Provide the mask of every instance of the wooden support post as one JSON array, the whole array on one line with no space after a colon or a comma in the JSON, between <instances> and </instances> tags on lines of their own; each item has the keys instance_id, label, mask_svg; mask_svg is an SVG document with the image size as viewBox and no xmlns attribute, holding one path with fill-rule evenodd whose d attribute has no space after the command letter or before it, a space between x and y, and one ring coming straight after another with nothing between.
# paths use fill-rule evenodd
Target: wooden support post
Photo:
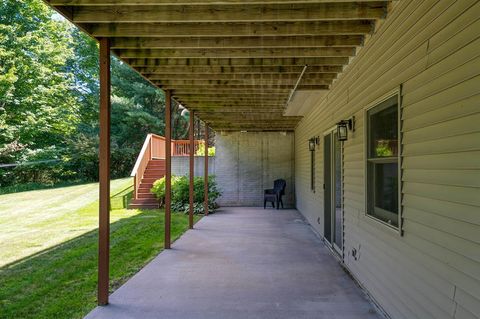
<instances>
[{"instance_id":1,"label":"wooden support post","mask_svg":"<svg viewBox=\"0 0 480 319\"><path fill-rule=\"evenodd\" d=\"M171 223L171 138L172 134L171 129L171 91L167 90L165 93L165 154L165 170L166 168L165 177L165 230L164 249L170 249L171 245L170 225Z\"/></svg>"},{"instance_id":2,"label":"wooden support post","mask_svg":"<svg viewBox=\"0 0 480 319\"><path fill-rule=\"evenodd\" d=\"M99 124L100 128L99 161L99 237L98 260L98 305L107 305L109 294L109 249L110 217L110 118L111 114L110 93L110 45L108 37L100 40L100 54L99 58L100 66L100 109Z\"/></svg>"},{"instance_id":3,"label":"wooden support post","mask_svg":"<svg viewBox=\"0 0 480 319\"><path fill-rule=\"evenodd\" d=\"M190 144L189 153L189 228L193 230L193 221L194 199L194 156L195 152L194 133L194 111L190 111L189 128L189 140Z\"/></svg>"},{"instance_id":4,"label":"wooden support post","mask_svg":"<svg viewBox=\"0 0 480 319\"><path fill-rule=\"evenodd\" d=\"M208 157L208 126L206 122L205 125L205 146L204 144L205 150L205 159L204 174L205 178L204 185L204 204L205 214L207 217L208 213Z\"/></svg>"}]
</instances>

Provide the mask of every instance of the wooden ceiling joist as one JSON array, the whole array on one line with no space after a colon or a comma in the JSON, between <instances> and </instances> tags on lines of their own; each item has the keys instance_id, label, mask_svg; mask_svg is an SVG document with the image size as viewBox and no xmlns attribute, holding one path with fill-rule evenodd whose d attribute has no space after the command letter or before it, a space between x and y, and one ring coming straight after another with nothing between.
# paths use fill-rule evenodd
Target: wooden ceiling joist
<instances>
[{"instance_id":1,"label":"wooden ceiling joist","mask_svg":"<svg viewBox=\"0 0 480 319\"><path fill-rule=\"evenodd\" d=\"M305 3L289 4L244 4L240 6L228 4L196 5L172 5L161 8L152 5L136 6L126 6L118 5L114 7L110 6L80 7L74 8L72 17L75 23L136 23L181 22L185 21L194 22L254 22L301 21L339 20L379 19L384 17L386 13L385 2L378 2Z\"/></svg>"},{"instance_id":2,"label":"wooden ceiling joist","mask_svg":"<svg viewBox=\"0 0 480 319\"><path fill-rule=\"evenodd\" d=\"M288 98L293 89L321 91L328 90L337 77L355 56L367 37L374 29L377 20L385 18L391 1L373 0L353 1L347 0L108 0L44 0L94 38L109 37L113 53L159 88L171 90L174 98L189 109L193 110L215 130L282 131L293 130L301 118L283 116Z\"/></svg>"},{"instance_id":3,"label":"wooden ceiling joist","mask_svg":"<svg viewBox=\"0 0 480 319\"><path fill-rule=\"evenodd\" d=\"M297 77L303 70L304 66L209 66L190 67L188 66L158 66L156 67L135 67L136 70L148 77L152 75L161 74L189 76L216 74L229 74L240 75L238 76L249 74L260 75L264 74L271 75L280 75L289 74ZM332 73L337 74L343 70L343 66L313 66L309 65L306 74L325 73Z\"/></svg>"},{"instance_id":4,"label":"wooden ceiling joist","mask_svg":"<svg viewBox=\"0 0 480 319\"><path fill-rule=\"evenodd\" d=\"M371 20L337 20L333 21L306 21L270 22L261 23L257 22L211 23L186 22L182 23L103 23L79 24L82 28L86 30L95 37L197 37L206 37L211 36L224 37L247 36L298 36L333 35L363 35L373 31L373 25Z\"/></svg>"},{"instance_id":5,"label":"wooden ceiling joist","mask_svg":"<svg viewBox=\"0 0 480 319\"><path fill-rule=\"evenodd\" d=\"M150 80L166 81L171 80L268 80L272 81L291 80L298 80L299 76L298 73L274 74L276 73L264 74L252 74L223 73L217 74L213 73L207 74L152 74L148 76ZM305 73L301 80L331 80L337 78L337 73Z\"/></svg>"},{"instance_id":6,"label":"wooden ceiling joist","mask_svg":"<svg viewBox=\"0 0 480 319\"><path fill-rule=\"evenodd\" d=\"M286 103L287 99L286 97L282 99L266 99L268 98L260 99L247 99L249 98L241 99L236 99L226 98L222 99L217 97L217 98L210 99L190 98L182 97L180 101L186 104L190 105L194 103L210 105L211 104L222 104L226 103L229 104L233 103L233 105L237 104L241 104L245 103L252 104L258 103L275 105L277 104Z\"/></svg>"},{"instance_id":7,"label":"wooden ceiling joist","mask_svg":"<svg viewBox=\"0 0 480 319\"><path fill-rule=\"evenodd\" d=\"M243 49L225 49L221 48L209 49L131 49L113 50L121 58L131 59L134 58L219 58L248 58L252 57L259 58L268 58L303 57L312 58L320 56L325 57L350 57L355 55L356 51L356 47L320 47L316 48L285 48Z\"/></svg>"},{"instance_id":8,"label":"wooden ceiling joist","mask_svg":"<svg viewBox=\"0 0 480 319\"><path fill-rule=\"evenodd\" d=\"M231 112L233 116L238 113L246 113L259 115L266 114L275 114L281 117L283 111L283 107L263 109L250 107L251 108L240 108L236 107L234 108L230 107L216 108L199 108L191 107L191 109L195 111L197 115L203 114L207 115L216 114L222 114L227 117Z\"/></svg>"},{"instance_id":9,"label":"wooden ceiling joist","mask_svg":"<svg viewBox=\"0 0 480 319\"><path fill-rule=\"evenodd\" d=\"M333 36L291 36L269 37L230 37L226 38L220 37L197 37L193 38L187 37L139 38L132 37L128 38L113 38L111 47L114 49L173 49L177 48L190 49L233 48L291 48L308 47L312 48L317 47L346 47L359 46L363 44L364 39L364 35L337 35Z\"/></svg>"},{"instance_id":10,"label":"wooden ceiling joist","mask_svg":"<svg viewBox=\"0 0 480 319\"><path fill-rule=\"evenodd\" d=\"M277 4L286 3L290 4L301 3L313 3L332 2L332 0L227 0L223 1L215 0L46 0L53 6L104 6L111 5L109 6L128 5L136 6L153 5L161 6L170 5L208 5L222 3L241 5L248 4ZM352 0L335 0L335 2L352 2ZM378 2L378 0L363 0L360 2Z\"/></svg>"},{"instance_id":11,"label":"wooden ceiling joist","mask_svg":"<svg viewBox=\"0 0 480 319\"><path fill-rule=\"evenodd\" d=\"M281 79L283 78L275 79L271 79L267 78L265 79L243 79L221 80L215 80L201 79L189 80L173 79L157 81L158 80L152 80L153 83L158 84L162 84L168 86L173 86L177 85L182 86L188 85L195 86L201 86L205 85L208 86L217 85L221 87L224 86L239 86L243 85L250 86L254 86L258 85L263 86L272 86L276 87L288 85L291 89L295 84L297 79ZM331 84L332 80L330 79L313 79L311 80L301 80L301 85L327 85Z\"/></svg>"},{"instance_id":12,"label":"wooden ceiling joist","mask_svg":"<svg viewBox=\"0 0 480 319\"><path fill-rule=\"evenodd\" d=\"M209 58L187 59L174 58L154 59L123 59L125 62L134 67L145 67L168 66L185 66L189 67L200 66L258 66L262 67L269 66L301 66L302 68L306 65L311 66L343 66L349 63L349 57L325 57L303 58L259 58L251 57L249 58Z\"/></svg>"},{"instance_id":13,"label":"wooden ceiling joist","mask_svg":"<svg viewBox=\"0 0 480 319\"><path fill-rule=\"evenodd\" d=\"M250 91L250 89L232 89L234 90L226 89L219 89L215 88L211 89L205 88L193 89L195 88L187 89L180 89L176 88L178 89L173 90L173 96L178 98L178 97L201 96L213 97L218 96L226 96L231 98L235 98L247 96L270 96L285 95L289 94L290 90L286 89L282 90L272 90L266 89L260 90Z\"/></svg>"},{"instance_id":14,"label":"wooden ceiling joist","mask_svg":"<svg viewBox=\"0 0 480 319\"><path fill-rule=\"evenodd\" d=\"M269 85L265 84L260 85L222 85L213 83L209 85L207 84L171 84L173 83L165 84L155 84L170 90L187 89L191 90L203 88L209 89L216 88L220 90L225 89L246 91L254 91L273 90L277 89L282 91L289 90L291 91L293 89L292 85L288 84L273 84ZM328 90L330 85L320 85L317 84L313 85L299 85L296 90Z\"/></svg>"}]
</instances>

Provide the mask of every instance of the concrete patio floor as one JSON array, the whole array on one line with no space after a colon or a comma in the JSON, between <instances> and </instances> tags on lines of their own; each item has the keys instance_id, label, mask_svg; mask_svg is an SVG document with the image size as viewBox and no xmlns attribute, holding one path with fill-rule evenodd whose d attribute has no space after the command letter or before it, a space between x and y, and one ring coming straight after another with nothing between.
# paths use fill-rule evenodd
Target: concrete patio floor
<instances>
[{"instance_id":1,"label":"concrete patio floor","mask_svg":"<svg viewBox=\"0 0 480 319\"><path fill-rule=\"evenodd\" d=\"M164 251L126 283L110 296L110 305L94 309L86 318L159 318L168 319L193 318L198 319L299 318L352 319L381 318L363 293L346 273L296 210L278 210L258 208L224 208L198 222L193 230L189 231L173 244L171 250Z\"/></svg>"}]
</instances>

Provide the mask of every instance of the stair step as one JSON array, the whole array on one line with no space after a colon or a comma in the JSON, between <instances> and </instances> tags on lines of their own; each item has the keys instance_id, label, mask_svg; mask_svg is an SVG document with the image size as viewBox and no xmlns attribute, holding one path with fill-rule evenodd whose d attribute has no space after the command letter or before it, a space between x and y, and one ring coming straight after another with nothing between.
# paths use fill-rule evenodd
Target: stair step
<instances>
[{"instance_id":1,"label":"stair step","mask_svg":"<svg viewBox=\"0 0 480 319\"><path fill-rule=\"evenodd\" d=\"M154 209L159 208L159 205L157 204L134 204L130 203L128 207L130 209Z\"/></svg>"},{"instance_id":2,"label":"stair step","mask_svg":"<svg viewBox=\"0 0 480 319\"><path fill-rule=\"evenodd\" d=\"M139 188L138 191L139 194L153 194L151 193L149 188Z\"/></svg>"},{"instance_id":3,"label":"stair step","mask_svg":"<svg viewBox=\"0 0 480 319\"><path fill-rule=\"evenodd\" d=\"M150 161L147 165L147 167L165 167L166 165L166 163L164 162L154 162Z\"/></svg>"},{"instance_id":4,"label":"stair step","mask_svg":"<svg viewBox=\"0 0 480 319\"><path fill-rule=\"evenodd\" d=\"M146 171L143 176L152 176L156 177L157 176L161 176L161 177L165 176L165 172L164 171L162 172L156 172Z\"/></svg>"},{"instance_id":5,"label":"stair step","mask_svg":"<svg viewBox=\"0 0 480 319\"><path fill-rule=\"evenodd\" d=\"M145 171L146 172L151 172L149 171L156 172L165 172L165 168L163 167L164 168L160 167L155 167L155 166L153 167L147 167Z\"/></svg>"},{"instance_id":6,"label":"stair step","mask_svg":"<svg viewBox=\"0 0 480 319\"><path fill-rule=\"evenodd\" d=\"M130 202L133 204L158 204L158 200L157 200L154 198L142 198L138 199L135 199Z\"/></svg>"},{"instance_id":7,"label":"stair step","mask_svg":"<svg viewBox=\"0 0 480 319\"><path fill-rule=\"evenodd\" d=\"M155 199L155 196L153 194L149 193L138 193L137 196L138 199Z\"/></svg>"},{"instance_id":8,"label":"stair step","mask_svg":"<svg viewBox=\"0 0 480 319\"><path fill-rule=\"evenodd\" d=\"M148 176L144 176L142 180L143 181L145 179L152 179L153 181L152 183L157 180L161 179L163 176L147 175Z\"/></svg>"},{"instance_id":9,"label":"stair step","mask_svg":"<svg viewBox=\"0 0 480 319\"><path fill-rule=\"evenodd\" d=\"M153 178L147 177L149 178L142 178L141 183L142 184L149 184L149 183L153 184L158 178Z\"/></svg>"}]
</instances>

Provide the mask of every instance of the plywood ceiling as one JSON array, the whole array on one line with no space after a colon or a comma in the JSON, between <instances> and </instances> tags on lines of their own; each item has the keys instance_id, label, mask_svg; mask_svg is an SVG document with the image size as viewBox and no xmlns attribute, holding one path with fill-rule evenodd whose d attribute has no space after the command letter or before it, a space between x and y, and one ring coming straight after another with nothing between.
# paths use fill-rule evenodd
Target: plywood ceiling
<instances>
[{"instance_id":1,"label":"plywood ceiling","mask_svg":"<svg viewBox=\"0 0 480 319\"><path fill-rule=\"evenodd\" d=\"M113 52L159 88L172 90L174 98L199 116L217 131L245 130L258 131L286 131L294 129L301 117L284 115L288 98L305 66L309 66L298 84L298 90L326 91L363 44L367 35L373 32L377 21L386 17L390 1L273 0L269 1L249 0L73 0L45 0L67 18L95 38L110 37Z\"/></svg>"}]
</instances>

